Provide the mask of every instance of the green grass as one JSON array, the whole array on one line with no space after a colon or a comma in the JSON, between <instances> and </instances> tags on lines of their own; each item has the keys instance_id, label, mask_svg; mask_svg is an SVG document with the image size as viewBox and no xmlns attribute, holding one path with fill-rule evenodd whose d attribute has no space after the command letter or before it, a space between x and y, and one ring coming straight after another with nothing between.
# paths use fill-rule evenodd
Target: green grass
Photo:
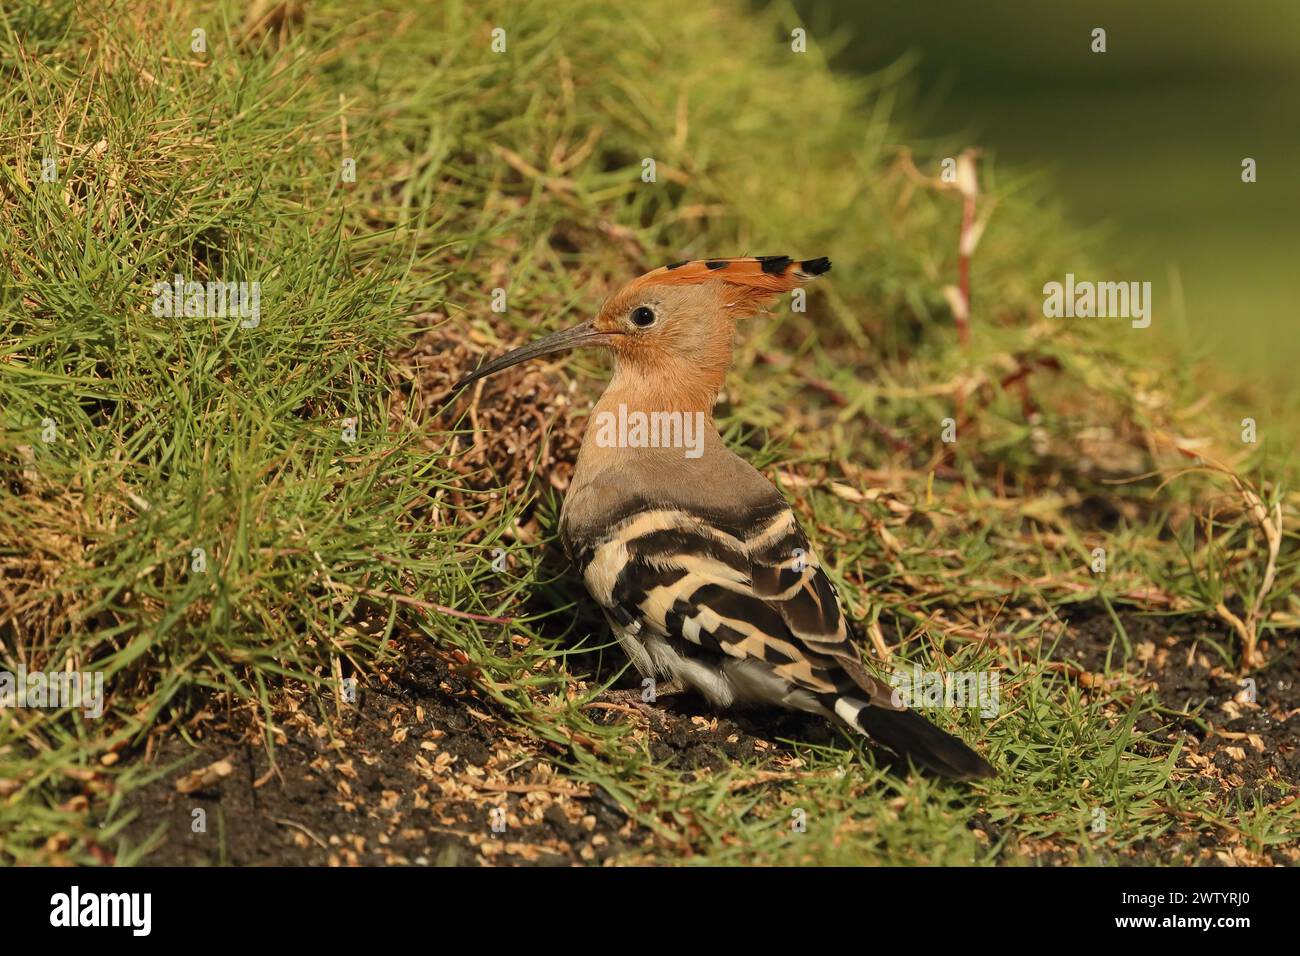
<instances>
[{"instance_id":1,"label":"green grass","mask_svg":"<svg viewBox=\"0 0 1300 956\"><path fill-rule=\"evenodd\" d=\"M672 2L667 10L590 3L436 4L431 10L358 15L353 4L323 1L288 19L221 5L22 3L0 14L2 324L0 328L0 667L102 669L109 695L104 719L33 709L0 713L0 861L135 862L143 848L118 838L146 739L159 728L188 738L213 713L259 714L269 748L288 688L308 687L328 714L338 674L391 671L431 646L467 654L500 720L558 748L565 773L603 788L654 835L638 859L666 862L963 863L1108 860L1161 835L1240 832L1251 853L1286 838L1299 803L1246 808L1197 785L1169 741L1134 729L1162 705L1122 673L1126 641L1118 616L1111 686L1090 693L1045 664L1062 606L1094 596L1126 610L1147 587L1182 614L1246 613L1261 588L1268 555L1226 470L1171 476L1192 463L1172 449L1170 435L1203 437L1288 523L1257 627L1266 638L1297 626L1295 504L1280 449L1236 442L1240 412L1221 397L1205 402L1183 356L1146 354L1141 334L1122 325L1056 323L1041 317L1042 282L1098 260L1089 240L1068 226L1032 174L983 166L981 211L993 213L973 263L975 343L959 350L942 290L955 277L959 201L909 179L896 145L908 141L893 72L856 80L829 73L817 36L803 56L790 52L791 12ZM640 739L585 712L609 639L589 607L568 605L531 560L555 534L555 503L542 475L525 482L458 466L472 435L468 417L433 416L410 389L404 346L431 325L476 350L579 318L611 287L650 266L685 256L786 252L835 260L803 316L783 307L743 330L724 415L728 437L794 495L853 612L907 659L960 670L1006 667L1003 713L934 715L979 744L1005 772L975 790L887 774L845 737L829 748L792 742L782 760L711 773L667 768ZM173 276L262 282L260 324L152 315L152 284ZM418 606L513 618L525 648L502 642L502 627ZM924 143L915 161L929 175L963 143ZM574 358L580 399L598 389L597 359ZM502 576L491 568L492 548L509 548L521 570ZM536 435L509 467L528 476L542 440ZM1025 366L1033 415L1006 378ZM1093 547L1108 549L1106 577L1087 571ZM542 541L526 547L510 529L533 522ZM1239 642L1216 649L1230 670L1242 666ZM1143 851L1150 862L1182 862L1168 846ZM1087 825L1097 805L1109 808L1104 836ZM1108 502L1114 520L1088 518L1092 500ZM658 182L641 182L642 158L656 158ZM40 181L45 156L57 158L58 182ZM496 25L507 28L507 53L489 49ZM510 296L505 316L489 308L496 287ZM958 421L957 443L939 441L946 417ZM790 831L793 808L807 811L807 833ZM357 182L340 181L345 157L356 158ZM207 52L189 50L196 27L207 30Z\"/></svg>"}]
</instances>

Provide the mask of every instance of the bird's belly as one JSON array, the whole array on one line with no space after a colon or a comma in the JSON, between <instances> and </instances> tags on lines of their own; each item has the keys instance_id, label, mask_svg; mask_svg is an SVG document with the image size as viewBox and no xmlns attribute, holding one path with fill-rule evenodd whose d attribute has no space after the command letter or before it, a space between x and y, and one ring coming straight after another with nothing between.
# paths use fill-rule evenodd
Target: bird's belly
<instances>
[{"instance_id":1,"label":"bird's belly","mask_svg":"<svg viewBox=\"0 0 1300 956\"><path fill-rule=\"evenodd\" d=\"M737 701L737 688L723 667L687 656L674 647L671 640L638 627L626 627L612 624L617 639L640 674L653 678L667 678L702 693L715 707L727 708Z\"/></svg>"},{"instance_id":2,"label":"bird's belly","mask_svg":"<svg viewBox=\"0 0 1300 956\"><path fill-rule=\"evenodd\" d=\"M642 676L673 680L702 694L712 705L721 709L750 704L764 704L815 713L825 717L833 716L816 696L801 690L777 675L764 663L752 660L727 658L717 662L695 658L679 650L674 641L641 626L639 621L631 627L621 626L611 621L611 626L622 648Z\"/></svg>"}]
</instances>

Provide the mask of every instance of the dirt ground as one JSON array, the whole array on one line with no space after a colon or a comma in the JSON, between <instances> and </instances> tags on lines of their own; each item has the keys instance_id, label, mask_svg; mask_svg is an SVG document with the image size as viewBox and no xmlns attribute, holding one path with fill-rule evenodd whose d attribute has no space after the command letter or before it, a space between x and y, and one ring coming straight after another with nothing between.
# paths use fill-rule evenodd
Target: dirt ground
<instances>
[{"instance_id":1,"label":"dirt ground","mask_svg":"<svg viewBox=\"0 0 1300 956\"><path fill-rule=\"evenodd\" d=\"M1246 802L1256 797L1266 803L1275 803L1284 795L1277 782L1300 783L1300 641L1294 633L1273 638L1287 649L1272 655L1269 666L1254 677L1253 701L1251 687L1216 663L1216 655L1204 638L1226 647L1233 639L1222 621L1188 616L1164 617L1133 614L1121 617L1137 658L1126 668L1138 679L1153 682L1159 700L1173 714L1196 715L1213 729L1208 733L1190 716L1172 716L1162 730L1168 741L1182 736L1188 750L1183 763L1202 771L1206 779L1233 790ZM1068 659L1089 674L1102 670L1115 630L1105 606L1095 603L1074 605L1068 617L1070 639L1063 645ZM1154 732L1160 724L1146 716L1137 729Z\"/></svg>"},{"instance_id":2,"label":"dirt ground","mask_svg":"<svg viewBox=\"0 0 1300 956\"><path fill-rule=\"evenodd\" d=\"M438 656L411 648L408 669L361 693L356 707L325 723L299 709L281 721L273 771L266 748L247 720L208 724L197 749L173 738L155 750L154 764L185 762L129 796L127 807L138 814L125 833L133 843L158 839L147 861L157 865L598 864L614 859L645 859L654 836L631 820L603 790L574 784L559 772L546 746L516 731L464 676ZM1171 715L1161 734L1184 738L1183 765L1198 772L1203 785L1272 803L1284 797L1280 781L1300 782L1300 658L1294 638L1257 681L1255 702L1250 702L1236 678L1213 664L1212 653L1196 638L1225 639L1214 620L1122 614L1135 653L1126 678L1136 687L1151 681ZM797 714L756 721L750 715L714 715L700 699L680 693L641 708L616 691L594 707L608 721L633 719L648 735L652 756L678 769L721 768L742 757L778 756L786 747L779 738L829 744L835 733L823 722ZM1054 656L1062 669L1083 684L1099 678L1115 632L1109 614L1099 603L1072 606L1066 632ZM196 832L197 809L206 811L206 831Z\"/></svg>"},{"instance_id":3,"label":"dirt ground","mask_svg":"<svg viewBox=\"0 0 1300 956\"><path fill-rule=\"evenodd\" d=\"M398 683L361 693L357 708L331 721L334 740L324 725L299 714L275 751L278 773L272 771L265 745L228 725L213 725L197 749L172 738L152 758L160 766L183 763L131 795L127 808L140 814L125 831L132 842L161 838L147 860L154 865L348 865L389 864L450 865L472 863L598 864L652 842L651 832L635 824L602 789L575 786L560 775L542 745L514 732L465 679L435 657L424 657ZM761 724L768 737L758 736L753 715L729 717L711 713L703 701L680 693L636 709L617 691L596 705L598 723L637 718L651 736L651 756L676 769L721 769L741 757L760 757L787 749L777 737L829 743L835 736L826 723L798 714L783 714ZM194 810L206 812L206 832L194 832ZM185 779L202 785L187 794L177 790Z\"/></svg>"}]
</instances>

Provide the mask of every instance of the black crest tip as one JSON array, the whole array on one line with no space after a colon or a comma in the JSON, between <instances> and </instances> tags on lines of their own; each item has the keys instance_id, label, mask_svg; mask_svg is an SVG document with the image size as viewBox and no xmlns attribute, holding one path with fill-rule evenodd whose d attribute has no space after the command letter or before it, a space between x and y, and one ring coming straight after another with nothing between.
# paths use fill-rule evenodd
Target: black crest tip
<instances>
[{"instance_id":1,"label":"black crest tip","mask_svg":"<svg viewBox=\"0 0 1300 956\"><path fill-rule=\"evenodd\" d=\"M760 256L755 258L761 264L761 268L764 273L779 275L783 274L791 263L790 257L786 256Z\"/></svg>"}]
</instances>

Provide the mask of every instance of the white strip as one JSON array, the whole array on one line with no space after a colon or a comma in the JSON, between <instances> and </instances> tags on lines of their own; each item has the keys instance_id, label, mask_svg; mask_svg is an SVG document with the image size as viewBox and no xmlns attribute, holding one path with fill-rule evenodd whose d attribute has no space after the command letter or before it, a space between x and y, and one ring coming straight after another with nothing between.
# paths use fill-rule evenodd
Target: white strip
<instances>
[{"instance_id":1,"label":"white strip","mask_svg":"<svg viewBox=\"0 0 1300 956\"><path fill-rule=\"evenodd\" d=\"M858 720L860 714L869 704L850 698L841 696L836 701L834 710L837 716L856 729L861 729Z\"/></svg>"},{"instance_id":2,"label":"white strip","mask_svg":"<svg viewBox=\"0 0 1300 956\"><path fill-rule=\"evenodd\" d=\"M761 550L779 537L788 533L794 528L795 524L793 512L787 508L775 517L764 529L753 535L748 536L746 540L748 548L752 551Z\"/></svg>"}]
</instances>

